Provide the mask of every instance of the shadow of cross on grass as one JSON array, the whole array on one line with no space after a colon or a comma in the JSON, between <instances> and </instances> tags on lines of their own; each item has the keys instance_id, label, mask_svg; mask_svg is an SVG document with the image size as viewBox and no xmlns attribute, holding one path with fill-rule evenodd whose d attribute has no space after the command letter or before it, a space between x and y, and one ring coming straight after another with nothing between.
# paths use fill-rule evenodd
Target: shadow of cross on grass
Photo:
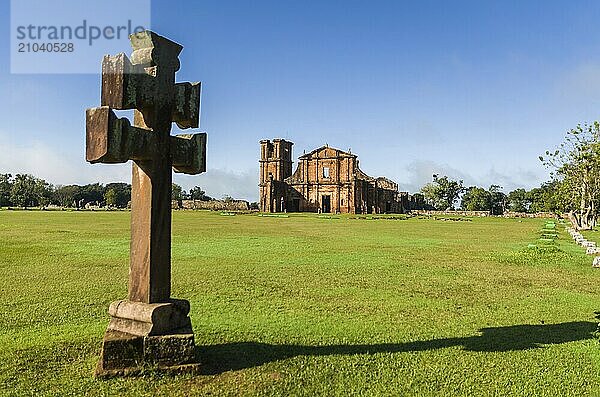
<instances>
[{"instance_id":1,"label":"shadow of cross on grass","mask_svg":"<svg viewBox=\"0 0 600 397\"><path fill-rule=\"evenodd\" d=\"M540 348L544 345L559 344L595 338L593 334L596 330L598 323L590 322L569 322L565 323L541 325L516 325L500 327L483 328L479 330L481 335L464 337L446 338L408 342L375 344L310 346L304 345L278 345L254 342L241 342L198 347L198 358L204 365L206 374L217 374L228 371L244 369L259 366L266 363L299 356L355 355L362 354L393 353L424 351L460 346L466 351L487 352L502 352Z\"/></svg>"}]
</instances>

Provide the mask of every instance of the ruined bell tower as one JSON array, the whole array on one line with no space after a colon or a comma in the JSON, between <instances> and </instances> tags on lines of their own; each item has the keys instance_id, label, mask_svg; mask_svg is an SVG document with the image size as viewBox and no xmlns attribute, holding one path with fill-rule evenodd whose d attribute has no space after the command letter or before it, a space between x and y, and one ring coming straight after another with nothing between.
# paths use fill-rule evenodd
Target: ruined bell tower
<instances>
[{"instance_id":1,"label":"ruined bell tower","mask_svg":"<svg viewBox=\"0 0 600 397\"><path fill-rule=\"evenodd\" d=\"M277 212L279 204L272 194L273 190L273 182L281 182L292 175L292 149L293 143L282 139L274 139L273 141L267 140L260 141L261 148L260 169L260 210L264 212Z\"/></svg>"},{"instance_id":2,"label":"ruined bell tower","mask_svg":"<svg viewBox=\"0 0 600 397\"><path fill-rule=\"evenodd\" d=\"M282 181L286 178L292 175L292 149L293 143L280 139L274 139L273 142L266 140L261 140L261 151L260 170L261 174L260 181L261 185L271 180Z\"/></svg>"}]
</instances>

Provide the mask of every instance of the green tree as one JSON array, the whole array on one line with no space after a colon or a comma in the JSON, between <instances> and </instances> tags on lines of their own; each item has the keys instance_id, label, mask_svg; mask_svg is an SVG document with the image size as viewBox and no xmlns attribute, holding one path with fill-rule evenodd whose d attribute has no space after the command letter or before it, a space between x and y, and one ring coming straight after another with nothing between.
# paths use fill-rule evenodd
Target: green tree
<instances>
[{"instance_id":1,"label":"green tree","mask_svg":"<svg viewBox=\"0 0 600 397\"><path fill-rule=\"evenodd\" d=\"M0 174L0 207L5 206L11 206L10 196L11 198L12 178L12 174Z\"/></svg>"},{"instance_id":2,"label":"green tree","mask_svg":"<svg viewBox=\"0 0 600 397\"><path fill-rule=\"evenodd\" d=\"M116 197L114 206L120 208L126 208L131 199L131 185L126 183L111 183L106 185L105 190L106 191L113 189Z\"/></svg>"},{"instance_id":3,"label":"green tree","mask_svg":"<svg viewBox=\"0 0 600 397\"><path fill-rule=\"evenodd\" d=\"M106 191L104 195L104 199L107 207L116 207L117 205L117 194L115 190L116 189L111 188L107 190Z\"/></svg>"},{"instance_id":4,"label":"green tree","mask_svg":"<svg viewBox=\"0 0 600 397\"><path fill-rule=\"evenodd\" d=\"M63 207L72 207L76 206L76 202L79 200L82 195L81 191L81 187L77 185L68 185L66 186L59 186L55 189L54 194L53 201L57 204Z\"/></svg>"},{"instance_id":5,"label":"green tree","mask_svg":"<svg viewBox=\"0 0 600 397\"><path fill-rule=\"evenodd\" d=\"M53 196L54 190L54 186L44 180L35 178L35 193L37 204L43 208L47 207L51 203Z\"/></svg>"},{"instance_id":6,"label":"green tree","mask_svg":"<svg viewBox=\"0 0 600 397\"><path fill-rule=\"evenodd\" d=\"M519 188L509 192L507 198L508 206L511 211L518 212L528 212L530 207L531 203L528 193L525 189Z\"/></svg>"},{"instance_id":7,"label":"green tree","mask_svg":"<svg viewBox=\"0 0 600 397\"><path fill-rule=\"evenodd\" d=\"M507 202L507 198L506 194L502 192L502 187L498 185L491 185L488 191L490 199L490 214L495 215L502 215L505 211Z\"/></svg>"},{"instance_id":8,"label":"green tree","mask_svg":"<svg viewBox=\"0 0 600 397\"><path fill-rule=\"evenodd\" d=\"M488 190L480 187L471 187L466 190L462 197L461 204L461 208L471 211L487 211L492 215L500 215L504 213L507 203L507 197L501 190L502 188L498 185L491 185Z\"/></svg>"},{"instance_id":9,"label":"green tree","mask_svg":"<svg viewBox=\"0 0 600 397\"><path fill-rule=\"evenodd\" d=\"M102 185L98 183L90 184L81 187L79 200L83 200L83 204L91 203L95 203L100 204L104 199L105 193L107 189Z\"/></svg>"},{"instance_id":10,"label":"green tree","mask_svg":"<svg viewBox=\"0 0 600 397\"><path fill-rule=\"evenodd\" d=\"M32 175L24 174L17 174L14 179L11 189L10 201L17 206L26 208L35 206L38 204L36 190L36 179Z\"/></svg>"},{"instance_id":11,"label":"green tree","mask_svg":"<svg viewBox=\"0 0 600 397\"><path fill-rule=\"evenodd\" d=\"M528 199L530 202L529 212L535 213L536 212L567 212L570 205L568 200L564 199L569 196L569 193L563 191L565 188L561 182L557 180L554 180L543 184L538 188L531 189L527 194Z\"/></svg>"},{"instance_id":12,"label":"green tree","mask_svg":"<svg viewBox=\"0 0 600 397\"><path fill-rule=\"evenodd\" d=\"M176 200L179 201L183 200L184 192L181 186L175 183L172 183L172 200Z\"/></svg>"},{"instance_id":13,"label":"green tree","mask_svg":"<svg viewBox=\"0 0 600 397\"><path fill-rule=\"evenodd\" d=\"M438 175L433 175L433 182L425 185L421 190L421 192L424 196L427 202L438 210L443 210L452 209L455 203L464 189L462 180L456 181L450 179L446 176L438 177Z\"/></svg>"},{"instance_id":14,"label":"green tree","mask_svg":"<svg viewBox=\"0 0 600 397\"><path fill-rule=\"evenodd\" d=\"M490 192L480 187L473 186L466 189L466 190L462 197L461 204L461 208L468 211L490 211L491 207L490 205L491 201L491 197Z\"/></svg>"},{"instance_id":15,"label":"green tree","mask_svg":"<svg viewBox=\"0 0 600 397\"><path fill-rule=\"evenodd\" d=\"M210 196L206 195L204 190L203 190L198 186L196 186L191 189L190 188L189 197L192 200L194 200L209 201L213 199Z\"/></svg>"},{"instance_id":16,"label":"green tree","mask_svg":"<svg viewBox=\"0 0 600 397\"><path fill-rule=\"evenodd\" d=\"M595 226L598 213L598 203L600 199L600 123L596 121L590 124L585 123L579 125L567 132L564 142L554 152L546 151L545 156L540 156L540 160L548 167L554 169L551 173L553 180L561 183L559 191L563 201L569 210L569 217L578 229L587 230Z\"/></svg>"}]
</instances>

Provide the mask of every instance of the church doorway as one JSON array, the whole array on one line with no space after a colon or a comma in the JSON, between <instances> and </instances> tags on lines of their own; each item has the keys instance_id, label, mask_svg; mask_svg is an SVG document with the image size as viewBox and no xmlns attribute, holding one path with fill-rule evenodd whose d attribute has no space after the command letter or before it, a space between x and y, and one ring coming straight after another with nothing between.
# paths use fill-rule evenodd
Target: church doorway
<instances>
[{"instance_id":1,"label":"church doorway","mask_svg":"<svg viewBox=\"0 0 600 397\"><path fill-rule=\"evenodd\" d=\"M299 212L300 210L300 199L296 198L295 197L292 201L291 213L292 212Z\"/></svg>"},{"instance_id":2,"label":"church doorway","mask_svg":"<svg viewBox=\"0 0 600 397\"><path fill-rule=\"evenodd\" d=\"M329 195L323 195L322 198L322 213L331 213L331 196Z\"/></svg>"}]
</instances>

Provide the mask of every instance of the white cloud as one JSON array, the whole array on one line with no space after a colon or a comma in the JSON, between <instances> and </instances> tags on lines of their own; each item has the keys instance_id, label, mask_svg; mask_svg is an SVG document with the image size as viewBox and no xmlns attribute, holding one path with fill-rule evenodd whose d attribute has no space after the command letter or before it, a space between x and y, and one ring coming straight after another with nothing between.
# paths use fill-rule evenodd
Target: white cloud
<instances>
[{"instance_id":1,"label":"white cloud","mask_svg":"<svg viewBox=\"0 0 600 397\"><path fill-rule=\"evenodd\" d=\"M518 168L516 170L499 172L493 167L476 175L472 175L461 171L446 164L442 164L429 160L418 160L410 163L406 166L407 175L399 182L401 191L417 192L423 186L433 180L433 174L444 175L456 180L463 180L465 186L480 186L486 188L493 184L502 186L505 194L517 188L523 188L530 189L539 185L549 178L542 172L536 172L529 170Z\"/></svg>"},{"instance_id":2,"label":"white cloud","mask_svg":"<svg viewBox=\"0 0 600 397\"><path fill-rule=\"evenodd\" d=\"M74 152L69 148L62 148L57 145L53 146L37 140L23 140L21 136L18 143L7 134L0 132L0 173L25 173L34 175L56 185L83 184L99 182L104 184L112 182L131 182L131 164L90 164L85 161L83 149L79 152ZM201 186L209 196L220 198L224 195L230 195L235 198L256 201L258 196L258 170L249 170L239 173L227 170L217 169L209 169L206 173L194 176L174 174L174 181L182 185L186 190L194 186Z\"/></svg>"},{"instance_id":3,"label":"white cloud","mask_svg":"<svg viewBox=\"0 0 600 397\"><path fill-rule=\"evenodd\" d=\"M403 179L399 182L400 190L413 193L419 191L421 187L427 183L432 182L434 174L449 176L452 179L456 179L463 180L467 184L471 184L474 179L469 175L465 174L458 170L446 164L442 164L429 160L418 160L410 162L406 167L406 173Z\"/></svg>"},{"instance_id":4,"label":"white cloud","mask_svg":"<svg viewBox=\"0 0 600 397\"><path fill-rule=\"evenodd\" d=\"M181 184L185 191L195 186L200 186L209 196L217 198L221 198L225 195L229 195L237 199L244 199L250 201L258 201L258 181L258 169L254 170L249 170L240 173L229 170L217 169L208 169L206 173L195 176L176 174L174 180L176 183Z\"/></svg>"},{"instance_id":5,"label":"white cloud","mask_svg":"<svg viewBox=\"0 0 600 397\"><path fill-rule=\"evenodd\" d=\"M128 167L124 165L111 165L107 167L94 166L86 163L84 157L84 153L73 153L57 146L52 146L37 140L23 140L21 136L18 143L10 139L7 134L0 133L0 171L4 173L26 173L31 174L55 184L66 184L98 182L104 183L124 180L130 177L130 172Z\"/></svg>"},{"instance_id":6,"label":"white cloud","mask_svg":"<svg viewBox=\"0 0 600 397\"><path fill-rule=\"evenodd\" d=\"M492 168L479 179L485 183L480 186L489 186L493 184L502 186L505 193L507 193L518 188L530 189L534 187L540 186L541 183L549 179L548 175L540 171L536 172L519 168L515 171L508 173L501 173Z\"/></svg>"}]
</instances>

